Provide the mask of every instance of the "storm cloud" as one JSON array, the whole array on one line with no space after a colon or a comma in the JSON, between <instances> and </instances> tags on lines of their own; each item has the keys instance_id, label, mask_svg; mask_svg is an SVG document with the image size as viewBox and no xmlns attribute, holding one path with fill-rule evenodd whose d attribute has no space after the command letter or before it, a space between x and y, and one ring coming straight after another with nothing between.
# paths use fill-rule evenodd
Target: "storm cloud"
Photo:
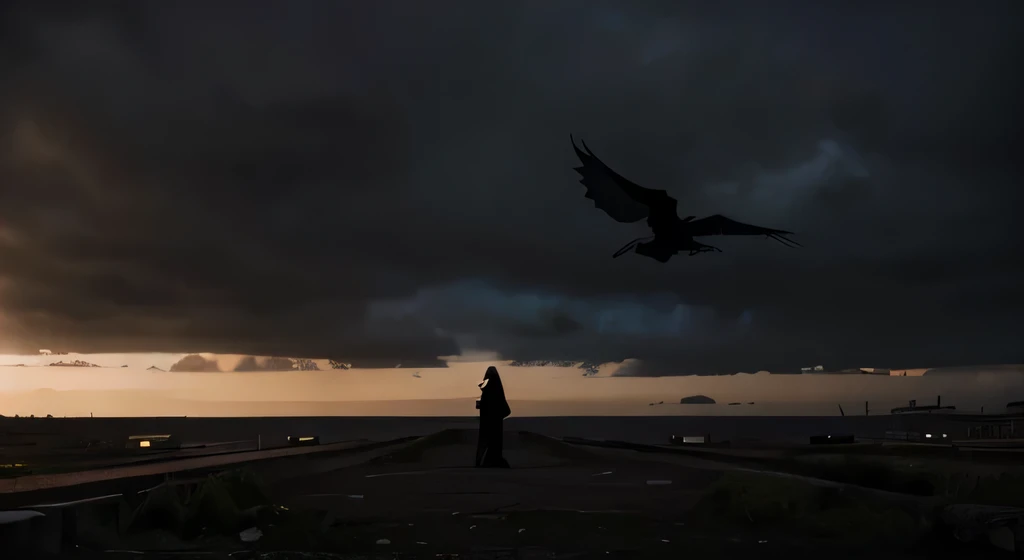
<instances>
[{"instance_id":1,"label":"storm cloud","mask_svg":"<svg viewBox=\"0 0 1024 560\"><path fill-rule=\"evenodd\" d=\"M86 352L168 351L333 358L359 365L439 364L439 358L478 349L521 360L638 361L631 375L790 369L804 365L913 367L1021 361L1024 238L1015 225L1022 198L1019 165L1019 1L880 4L645 2L303 2L157 2L6 2L0 13L0 343L7 352L47 347ZM612 260L610 254L645 228L614 223L583 197L568 136L572 132L629 179L678 197L681 215L725 214L735 219L795 231L806 248L795 251L761 239L715 240L725 252L658 263L632 255Z\"/></svg>"}]
</instances>

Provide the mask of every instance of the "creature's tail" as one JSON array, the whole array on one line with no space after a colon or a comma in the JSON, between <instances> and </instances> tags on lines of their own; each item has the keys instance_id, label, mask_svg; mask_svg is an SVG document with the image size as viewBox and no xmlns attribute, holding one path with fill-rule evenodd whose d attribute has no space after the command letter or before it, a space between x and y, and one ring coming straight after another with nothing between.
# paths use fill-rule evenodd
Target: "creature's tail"
<instances>
[{"instance_id":1,"label":"creature's tail","mask_svg":"<svg viewBox=\"0 0 1024 560\"><path fill-rule=\"evenodd\" d=\"M784 245L788 247L804 247L799 243L786 237L782 234L794 235L790 232L784 232L782 233L771 233L766 236L769 238L775 240Z\"/></svg>"},{"instance_id":2,"label":"creature's tail","mask_svg":"<svg viewBox=\"0 0 1024 560\"><path fill-rule=\"evenodd\" d=\"M693 256L701 253L710 252L723 252L720 248L709 245L704 244L694 241L695 247L690 250L689 256Z\"/></svg>"},{"instance_id":3,"label":"creature's tail","mask_svg":"<svg viewBox=\"0 0 1024 560\"><path fill-rule=\"evenodd\" d=\"M617 258L622 255L635 248L638 243L643 242L654 239L654 236L649 236L635 239L631 241L624 246L615 253L612 258Z\"/></svg>"}]
</instances>

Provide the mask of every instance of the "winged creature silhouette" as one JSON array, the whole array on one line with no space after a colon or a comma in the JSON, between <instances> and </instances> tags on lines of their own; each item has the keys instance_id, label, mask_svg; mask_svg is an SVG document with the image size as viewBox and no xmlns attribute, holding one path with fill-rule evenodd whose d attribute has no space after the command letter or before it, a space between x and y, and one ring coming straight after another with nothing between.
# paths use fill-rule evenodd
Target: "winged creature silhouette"
<instances>
[{"instance_id":1,"label":"winged creature silhouette","mask_svg":"<svg viewBox=\"0 0 1024 560\"><path fill-rule=\"evenodd\" d=\"M593 200L596 207L602 210L615 220L622 223L633 223L646 218L653 235L636 239L628 243L612 256L616 258L632 250L637 254L652 258L663 263L668 262L673 255L684 252L691 256L706 252L722 252L719 248L698 242L693 238L714 235L763 235L790 247L802 245L784 236L793 234L787 231L762 227L739 222L718 214L699 219L693 216L680 219L677 213L677 200L668 195L666 191L644 188L620 175L598 159L583 141L581 151L570 134L573 147L582 165L574 169L581 175L580 183L586 187L586 198Z\"/></svg>"}]
</instances>

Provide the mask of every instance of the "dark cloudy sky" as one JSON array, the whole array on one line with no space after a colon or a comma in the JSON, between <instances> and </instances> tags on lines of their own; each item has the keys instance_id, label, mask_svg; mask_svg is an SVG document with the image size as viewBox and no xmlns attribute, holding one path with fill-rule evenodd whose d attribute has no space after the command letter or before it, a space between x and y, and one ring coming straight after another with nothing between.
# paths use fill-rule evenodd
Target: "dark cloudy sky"
<instances>
[{"instance_id":1,"label":"dark cloudy sky","mask_svg":"<svg viewBox=\"0 0 1024 560\"><path fill-rule=\"evenodd\" d=\"M360 364L429 363L439 356L489 349L508 359L645 360L640 374L793 368L804 365L904 367L1024 361L1024 271L1018 130L1021 2L674 2L653 0L279 2L31 1L3 3L0 70L0 350L68 349L82 352L189 351L338 358ZM677 197L682 215L723 213L736 219L795 231L806 249L792 250L761 238L714 240L725 252L659 263L633 255L614 260L609 255L645 227L614 223L582 196L568 135L572 132L627 178Z\"/></svg>"}]
</instances>

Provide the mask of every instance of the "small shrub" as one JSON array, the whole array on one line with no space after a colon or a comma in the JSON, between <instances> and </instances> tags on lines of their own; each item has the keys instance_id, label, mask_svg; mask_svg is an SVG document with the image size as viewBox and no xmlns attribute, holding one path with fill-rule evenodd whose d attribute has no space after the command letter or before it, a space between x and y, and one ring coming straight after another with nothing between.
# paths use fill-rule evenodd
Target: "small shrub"
<instances>
[{"instance_id":1,"label":"small shrub","mask_svg":"<svg viewBox=\"0 0 1024 560\"><path fill-rule=\"evenodd\" d=\"M807 460L797 461L794 471L815 478L892 492L921 496L930 496L938 494L946 482L939 473L917 470L906 470L882 461L864 458L835 455Z\"/></svg>"},{"instance_id":2,"label":"small shrub","mask_svg":"<svg viewBox=\"0 0 1024 560\"><path fill-rule=\"evenodd\" d=\"M766 474L728 472L716 483L711 492L700 501L694 511L695 520L717 526L722 521L747 525L756 528L791 531L797 534L821 537L872 540L909 540L915 538L922 528L913 514L895 505L858 498L839 488L814 485L805 481Z\"/></svg>"},{"instance_id":3,"label":"small shrub","mask_svg":"<svg viewBox=\"0 0 1024 560\"><path fill-rule=\"evenodd\" d=\"M133 512L127 527L130 532L139 532L149 530L162 529L177 533L180 529L186 516L186 510L174 488L166 485L161 485L146 493L145 499Z\"/></svg>"},{"instance_id":4,"label":"small shrub","mask_svg":"<svg viewBox=\"0 0 1024 560\"><path fill-rule=\"evenodd\" d=\"M270 504L271 502L264 488L262 481L249 469L237 469L216 475L217 479L239 509L247 509Z\"/></svg>"},{"instance_id":5,"label":"small shrub","mask_svg":"<svg viewBox=\"0 0 1024 560\"><path fill-rule=\"evenodd\" d=\"M187 512L184 525L184 537L192 537L203 533L210 534L230 534L244 529L241 514L222 480L215 476L210 476L204 481L190 498L187 505Z\"/></svg>"},{"instance_id":6,"label":"small shrub","mask_svg":"<svg viewBox=\"0 0 1024 560\"><path fill-rule=\"evenodd\" d=\"M1002 473L998 476L974 477L972 482L970 475L962 475L963 481L958 487L959 491L950 496L956 501L963 503L1024 507L1024 475L1016 473Z\"/></svg>"}]
</instances>

